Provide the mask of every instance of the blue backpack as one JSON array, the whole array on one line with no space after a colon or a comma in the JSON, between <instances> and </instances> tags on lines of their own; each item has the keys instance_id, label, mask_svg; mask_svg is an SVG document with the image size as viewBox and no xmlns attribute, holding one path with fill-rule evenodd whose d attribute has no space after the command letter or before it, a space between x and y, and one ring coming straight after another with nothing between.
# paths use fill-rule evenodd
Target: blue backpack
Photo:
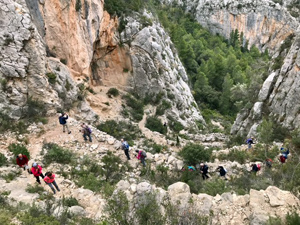
<instances>
[{"instance_id":1,"label":"blue backpack","mask_svg":"<svg viewBox=\"0 0 300 225\"><path fill-rule=\"evenodd\" d=\"M129 150L129 146L130 147L127 141L125 141L124 144L126 150Z\"/></svg>"}]
</instances>

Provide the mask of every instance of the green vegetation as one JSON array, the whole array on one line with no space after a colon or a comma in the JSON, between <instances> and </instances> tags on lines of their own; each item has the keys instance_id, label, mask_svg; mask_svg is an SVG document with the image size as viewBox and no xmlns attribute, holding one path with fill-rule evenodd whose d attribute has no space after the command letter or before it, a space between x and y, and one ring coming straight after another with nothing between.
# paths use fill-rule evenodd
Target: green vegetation
<instances>
[{"instance_id":1,"label":"green vegetation","mask_svg":"<svg viewBox=\"0 0 300 225\"><path fill-rule=\"evenodd\" d=\"M107 93L107 96L111 98L112 96L117 97L119 94L119 90L115 88L111 88L107 91L106 95Z\"/></svg>"},{"instance_id":2,"label":"green vegetation","mask_svg":"<svg viewBox=\"0 0 300 225\"><path fill-rule=\"evenodd\" d=\"M67 59L60 59L60 62L66 65L67 65Z\"/></svg>"},{"instance_id":3,"label":"green vegetation","mask_svg":"<svg viewBox=\"0 0 300 225\"><path fill-rule=\"evenodd\" d=\"M129 110L124 106L125 107L122 113L123 113L124 116L128 116L130 115L133 120L137 122L141 121L143 117L144 111L144 106L143 102L139 99L136 98L131 95L127 94L127 95L121 97L126 101L126 105L131 108Z\"/></svg>"},{"instance_id":4,"label":"green vegetation","mask_svg":"<svg viewBox=\"0 0 300 225\"><path fill-rule=\"evenodd\" d=\"M201 162L205 162L210 160L211 154L211 150L205 150L203 146L202 145L194 144L190 144L186 146L178 153L179 155L179 156L183 157L184 160L187 165L195 165L200 163Z\"/></svg>"},{"instance_id":5,"label":"green vegetation","mask_svg":"<svg viewBox=\"0 0 300 225\"><path fill-rule=\"evenodd\" d=\"M65 198L64 196L62 200L62 205L69 207L79 205L79 204L76 198L75 198L71 196L72 197Z\"/></svg>"},{"instance_id":6,"label":"green vegetation","mask_svg":"<svg viewBox=\"0 0 300 225\"><path fill-rule=\"evenodd\" d=\"M0 153L0 167L6 164L7 163L7 159L4 154Z\"/></svg>"},{"instance_id":7,"label":"green vegetation","mask_svg":"<svg viewBox=\"0 0 300 225\"><path fill-rule=\"evenodd\" d=\"M93 191L98 192L102 192L106 195L110 196L113 191L113 186L122 179L124 173L131 170L131 168L128 163L121 163L121 159L113 154L109 150L101 161L103 165L101 165L94 161L86 157L82 159L78 159L78 162L72 166L72 169L69 175L64 173L62 174L65 175L70 176L71 179L75 181L78 186L82 186ZM120 163L122 166L120 167Z\"/></svg>"},{"instance_id":8,"label":"green vegetation","mask_svg":"<svg viewBox=\"0 0 300 225\"><path fill-rule=\"evenodd\" d=\"M1 79L0 77L0 83L3 91L5 92L7 89L7 83L8 83L7 79L3 78L5 79Z\"/></svg>"},{"instance_id":9,"label":"green vegetation","mask_svg":"<svg viewBox=\"0 0 300 225\"><path fill-rule=\"evenodd\" d=\"M229 115L234 118L237 112L249 102L253 103L260 89L255 85L261 83L261 79L267 76L268 62L269 58L267 52L260 54L257 48L252 47L248 51L248 45L243 34L236 30L231 33L229 40L224 39L220 36L210 34L208 30L202 28L192 15L184 13L184 10L178 7L171 7L168 5L161 5L157 8L157 13L160 21L169 33L178 51L179 56L185 67L190 78L195 98L201 109L207 108L218 111L223 115ZM241 93L236 95L233 90L237 91L238 88ZM254 93L249 93L248 89L253 89ZM239 89L244 83L245 89Z\"/></svg>"},{"instance_id":10,"label":"green vegetation","mask_svg":"<svg viewBox=\"0 0 300 225\"><path fill-rule=\"evenodd\" d=\"M20 144L13 143L8 146L9 151L13 153L15 158L16 158L18 154L22 154L27 156L28 160L30 160L30 154L28 150L25 146Z\"/></svg>"},{"instance_id":11,"label":"green vegetation","mask_svg":"<svg viewBox=\"0 0 300 225\"><path fill-rule=\"evenodd\" d=\"M45 191L45 189L41 186L37 184L33 185L35 186L28 184L25 190L27 191L25 192L32 193L39 193L39 194Z\"/></svg>"},{"instance_id":12,"label":"green vegetation","mask_svg":"<svg viewBox=\"0 0 300 225\"><path fill-rule=\"evenodd\" d=\"M82 0L76 0L76 3L75 8L77 12L79 12L82 6L81 1Z\"/></svg>"},{"instance_id":13,"label":"green vegetation","mask_svg":"<svg viewBox=\"0 0 300 225\"><path fill-rule=\"evenodd\" d=\"M144 139L142 147L143 145L144 150L146 150L146 152L150 152L154 154L156 153L160 153L162 151L167 149L169 147L161 145L156 143L149 139Z\"/></svg>"},{"instance_id":14,"label":"green vegetation","mask_svg":"<svg viewBox=\"0 0 300 225\"><path fill-rule=\"evenodd\" d=\"M145 126L146 127L152 131L154 131L158 132L162 134L166 134L167 130L164 126L159 118L155 117L147 117L146 123Z\"/></svg>"},{"instance_id":15,"label":"green vegetation","mask_svg":"<svg viewBox=\"0 0 300 225\"><path fill-rule=\"evenodd\" d=\"M46 73L46 75L48 78L49 83L51 84L55 84L56 82L56 78L57 78L56 74L51 72L52 73Z\"/></svg>"},{"instance_id":16,"label":"green vegetation","mask_svg":"<svg viewBox=\"0 0 300 225\"><path fill-rule=\"evenodd\" d=\"M165 100L163 100L161 104L157 107L156 111L156 115L159 116L164 115L164 114L166 110L171 108L171 103Z\"/></svg>"},{"instance_id":17,"label":"green vegetation","mask_svg":"<svg viewBox=\"0 0 300 225\"><path fill-rule=\"evenodd\" d=\"M119 140L123 138L127 141L132 141L136 139L141 136L141 132L138 127L138 126L133 124L130 122L122 121L108 120L104 122L97 125L97 129L101 130L101 131L105 132Z\"/></svg>"},{"instance_id":18,"label":"green vegetation","mask_svg":"<svg viewBox=\"0 0 300 225\"><path fill-rule=\"evenodd\" d=\"M111 15L114 16L112 15L122 16L123 14L127 14L133 11L139 12L144 6L145 5L145 1L141 0L106 0L104 5L104 9Z\"/></svg>"},{"instance_id":19,"label":"green vegetation","mask_svg":"<svg viewBox=\"0 0 300 225\"><path fill-rule=\"evenodd\" d=\"M0 176L8 183L13 180L21 174L21 171L19 170L16 172L11 172L4 174L2 173Z\"/></svg>"},{"instance_id":20,"label":"green vegetation","mask_svg":"<svg viewBox=\"0 0 300 225\"><path fill-rule=\"evenodd\" d=\"M170 129L176 133L178 133L182 130L184 129L183 125L178 121L174 119L174 118L169 115L168 114L167 118L169 121L168 125L169 129Z\"/></svg>"},{"instance_id":21,"label":"green vegetation","mask_svg":"<svg viewBox=\"0 0 300 225\"><path fill-rule=\"evenodd\" d=\"M47 152L44 156L43 163L44 161L45 165L49 165L53 162L64 164L68 164L71 163L74 157L74 152L73 154L70 150L66 149L63 148L54 143L47 143L43 145L43 149L46 149L47 151Z\"/></svg>"}]
</instances>

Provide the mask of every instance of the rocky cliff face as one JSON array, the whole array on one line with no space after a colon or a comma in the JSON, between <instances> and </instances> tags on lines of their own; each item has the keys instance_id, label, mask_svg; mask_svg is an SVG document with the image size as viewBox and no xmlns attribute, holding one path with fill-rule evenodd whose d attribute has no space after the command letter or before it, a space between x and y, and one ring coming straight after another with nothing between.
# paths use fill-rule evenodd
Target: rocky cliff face
<instances>
[{"instance_id":1,"label":"rocky cliff face","mask_svg":"<svg viewBox=\"0 0 300 225\"><path fill-rule=\"evenodd\" d=\"M4 28L1 32L1 59L0 76L3 81L2 92L0 97L1 109L6 108L10 104L10 112L16 118L21 117L21 107L29 96L39 99L45 103L49 110L57 108L65 105L69 106L76 101L80 93L76 85L83 83L87 85L96 85L115 86L128 91L134 89L136 94L145 97L145 93L152 94L161 93L166 96L175 96L174 101L170 100L173 109L169 110L175 120L179 119L184 125L195 124L196 119L204 122L194 102L193 97L187 84L187 77L185 71L169 38L162 28L157 23L142 26L140 21L129 17L126 32L120 41L118 30L118 18L111 18L109 14L103 11L103 1L99 0L77 1L65 1L61 0L49 1L30 1L20 0L16 2L10 1L1 1L1 23ZM89 106L84 100L79 106L79 112L83 108L87 113ZM89 119L91 121L94 114L90 114ZM188 122L184 122L186 117Z\"/></svg>"},{"instance_id":2,"label":"rocky cliff face","mask_svg":"<svg viewBox=\"0 0 300 225\"><path fill-rule=\"evenodd\" d=\"M167 33L163 29L160 24L155 21L151 14L144 13L142 19L137 17L130 17L126 18L127 22L125 29L121 34L121 41L125 43L130 43L130 53L132 62L133 74L130 82L134 92L139 94L141 97L162 95L171 105L171 108L166 113L179 121L185 126L191 125L195 125L195 121L199 121L205 123L197 108L197 106L187 83L188 79L187 75L183 66L179 59L175 48Z\"/></svg>"},{"instance_id":3,"label":"rocky cliff face","mask_svg":"<svg viewBox=\"0 0 300 225\"><path fill-rule=\"evenodd\" d=\"M275 51L286 37L297 30L298 24L297 20L291 16L285 7L279 4L269 0L256 1L246 0L241 0L237 1L233 0L219 0L215 1L205 0L168 0L167 2L176 2L182 5L185 5L188 11L194 14L195 18L200 24L209 29L212 33L221 35L229 38L231 31L236 29L241 33L243 31L244 41L249 40L249 46L255 45L263 52L266 48L271 53Z\"/></svg>"}]
</instances>

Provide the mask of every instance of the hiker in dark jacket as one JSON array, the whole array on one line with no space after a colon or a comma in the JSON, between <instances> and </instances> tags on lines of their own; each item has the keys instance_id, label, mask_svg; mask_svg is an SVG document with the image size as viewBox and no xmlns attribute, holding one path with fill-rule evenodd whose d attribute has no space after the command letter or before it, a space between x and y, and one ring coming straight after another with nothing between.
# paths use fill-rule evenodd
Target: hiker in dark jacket
<instances>
[{"instance_id":1,"label":"hiker in dark jacket","mask_svg":"<svg viewBox=\"0 0 300 225\"><path fill-rule=\"evenodd\" d=\"M256 164L252 164L250 165L251 169L251 172L254 172L256 174L259 170L258 166Z\"/></svg>"},{"instance_id":2,"label":"hiker in dark jacket","mask_svg":"<svg viewBox=\"0 0 300 225\"><path fill-rule=\"evenodd\" d=\"M67 130L69 135L71 132L68 127L67 123L68 115L67 113L62 113L59 117L59 121L62 126L63 126L63 132L65 132L65 127Z\"/></svg>"},{"instance_id":3,"label":"hiker in dark jacket","mask_svg":"<svg viewBox=\"0 0 300 225\"><path fill-rule=\"evenodd\" d=\"M255 139L252 137L250 138L248 138L246 142L248 145L248 149L251 149L252 148L252 144L254 144L253 140Z\"/></svg>"},{"instance_id":4,"label":"hiker in dark jacket","mask_svg":"<svg viewBox=\"0 0 300 225\"><path fill-rule=\"evenodd\" d=\"M225 178L225 180L227 180L226 175L227 171L226 170L223 166L218 166L216 170L217 171L220 173L220 176Z\"/></svg>"},{"instance_id":5,"label":"hiker in dark jacket","mask_svg":"<svg viewBox=\"0 0 300 225\"><path fill-rule=\"evenodd\" d=\"M209 177L207 174L208 174L208 166L206 164L202 163L200 165L200 172L202 175L203 180L210 178Z\"/></svg>"},{"instance_id":6,"label":"hiker in dark jacket","mask_svg":"<svg viewBox=\"0 0 300 225\"><path fill-rule=\"evenodd\" d=\"M82 128L81 133L82 131L84 139L85 141L89 140L86 138L88 137L90 142L92 142L92 138L91 136L92 130L84 123L83 122L81 126Z\"/></svg>"},{"instance_id":7,"label":"hiker in dark jacket","mask_svg":"<svg viewBox=\"0 0 300 225\"><path fill-rule=\"evenodd\" d=\"M16 163L20 166L18 167L21 167L25 170L23 171L27 170L28 172L29 173L30 173L28 163L28 159L26 155L20 154L19 154L16 159Z\"/></svg>"},{"instance_id":8,"label":"hiker in dark jacket","mask_svg":"<svg viewBox=\"0 0 300 225\"><path fill-rule=\"evenodd\" d=\"M121 139L121 147L123 151L124 149L124 152L128 160L130 160L129 149L129 144L123 139Z\"/></svg>"},{"instance_id":9,"label":"hiker in dark jacket","mask_svg":"<svg viewBox=\"0 0 300 225\"><path fill-rule=\"evenodd\" d=\"M136 150L136 153L138 153L136 156L137 159L141 161L140 162L143 164L144 168L146 165L145 161L146 157L146 153L142 150Z\"/></svg>"}]
</instances>

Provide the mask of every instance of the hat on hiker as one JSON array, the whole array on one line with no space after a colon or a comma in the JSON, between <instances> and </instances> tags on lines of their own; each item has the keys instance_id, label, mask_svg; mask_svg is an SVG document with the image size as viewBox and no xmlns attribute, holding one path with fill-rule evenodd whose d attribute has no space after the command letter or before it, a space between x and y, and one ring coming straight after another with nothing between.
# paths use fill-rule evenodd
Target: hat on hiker
<instances>
[{"instance_id":1,"label":"hat on hiker","mask_svg":"<svg viewBox=\"0 0 300 225\"><path fill-rule=\"evenodd\" d=\"M34 167L37 167L38 164L35 162L31 165Z\"/></svg>"},{"instance_id":2,"label":"hat on hiker","mask_svg":"<svg viewBox=\"0 0 300 225\"><path fill-rule=\"evenodd\" d=\"M204 164L202 163L200 163L200 166L204 166Z\"/></svg>"}]
</instances>

